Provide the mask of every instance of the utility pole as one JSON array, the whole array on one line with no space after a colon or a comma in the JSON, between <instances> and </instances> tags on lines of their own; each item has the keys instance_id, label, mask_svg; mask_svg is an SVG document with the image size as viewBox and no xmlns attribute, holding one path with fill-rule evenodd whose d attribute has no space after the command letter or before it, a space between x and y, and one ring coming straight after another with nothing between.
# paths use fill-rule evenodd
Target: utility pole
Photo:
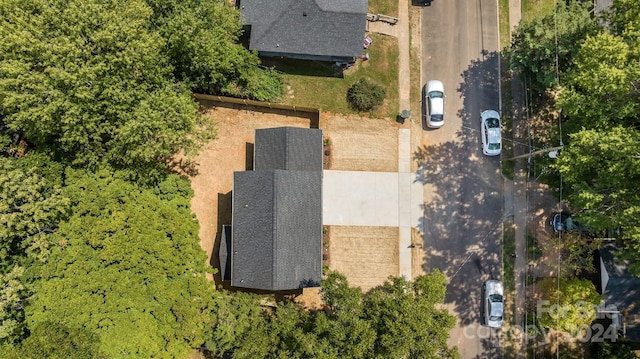
<instances>
[{"instance_id":1,"label":"utility pole","mask_svg":"<svg viewBox=\"0 0 640 359\"><path fill-rule=\"evenodd\" d=\"M530 153L517 156L506 159L507 160L511 160L523 158L527 158L537 154L548 153L554 151L562 150L564 146L560 145L562 146L553 147L539 150L531 152Z\"/></svg>"}]
</instances>

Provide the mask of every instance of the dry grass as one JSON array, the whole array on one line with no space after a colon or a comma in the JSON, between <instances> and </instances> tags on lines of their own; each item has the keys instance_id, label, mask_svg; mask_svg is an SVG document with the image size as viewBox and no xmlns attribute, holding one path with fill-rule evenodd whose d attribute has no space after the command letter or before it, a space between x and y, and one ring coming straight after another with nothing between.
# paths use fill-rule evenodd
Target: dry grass
<instances>
[{"instance_id":1,"label":"dry grass","mask_svg":"<svg viewBox=\"0 0 640 359\"><path fill-rule=\"evenodd\" d=\"M394 172L398 171L398 129L400 125L396 122L389 119L377 119L355 116L346 117L327 114L323 116L323 129L326 135L331 141L332 149L331 170L338 170Z\"/></svg>"},{"instance_id":2,"label":"dry grass","mask_svg":"<svg viewBox=\"0 0 640 359\"><path fill-rule=\"evenodd\" d=\"M364 291L380 285L390 276L399 276L399 249L398 245L399 227L366 227L332 226L330 243L331 261L330 269L335 270L345 275L351 286L359 287Z\"/></svg>"}]
</instances>

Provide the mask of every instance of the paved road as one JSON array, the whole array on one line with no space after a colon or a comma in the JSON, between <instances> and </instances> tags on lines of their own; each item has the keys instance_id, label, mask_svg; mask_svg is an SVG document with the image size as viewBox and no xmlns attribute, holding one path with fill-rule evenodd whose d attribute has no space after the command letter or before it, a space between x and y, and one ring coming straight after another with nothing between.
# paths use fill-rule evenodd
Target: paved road
<instances>
[{"instance_id":1,"label":"paved road","mask_svg":"<svg viewBox=\"0 0 640 359\"><path fill-rule=\"evenodd\" d=\"M463 358L501 358L500 332L481 326L481 290L483 281L493 278L501 279L502 189L499 158L490 158L482 155L480 143L479 116L481 110L488 108L499 109L497 49L498 45L497 0L434 0L432 5L424 8L422 19L422 35L423 83L431 79L443 80L447 94L445 126L438 130L423 130L421 151L417 155L424 184L424 222L421 227L424 234L425 248L430 248L425 266L427 270L439 267L450 279L445 302L458 318L458 325L451 333L450 345L457 345Z\"/></svg>"}]
</instances>

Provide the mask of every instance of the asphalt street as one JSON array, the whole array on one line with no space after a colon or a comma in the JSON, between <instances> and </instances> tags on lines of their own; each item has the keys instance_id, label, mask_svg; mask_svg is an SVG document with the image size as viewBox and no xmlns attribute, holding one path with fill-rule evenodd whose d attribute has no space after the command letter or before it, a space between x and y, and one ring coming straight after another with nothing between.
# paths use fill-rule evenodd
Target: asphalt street
<instances>
[{"instance_id":1,"label":"asphalt street","mask_svg":"<svg viewBox=\"0 0 640 359\"><path fill-rule=\"evenodd\" d=\"M445 125L439 129L423 129L420 151L416 157L420 164L420 173L424 186L424 222L419 226L424 235L424 248L431 248L425 266L427 270L440 269L449 279L445 303L458 319L458 325L452 330L449 344L458 346L462 358L501 358L501 331L481 326L481 292L483 282L491 278L502 280L501 265L501 246L503 210L502 178L500 174L500 157L485 157L481 151L480 128L480 111L487 109L500 110L499 83L497 0L434 0L431 5L424 7L422 17L422 76L423 84L432 79L440 80L444 83L446 96Z\"/></svg>"}]
</instances>

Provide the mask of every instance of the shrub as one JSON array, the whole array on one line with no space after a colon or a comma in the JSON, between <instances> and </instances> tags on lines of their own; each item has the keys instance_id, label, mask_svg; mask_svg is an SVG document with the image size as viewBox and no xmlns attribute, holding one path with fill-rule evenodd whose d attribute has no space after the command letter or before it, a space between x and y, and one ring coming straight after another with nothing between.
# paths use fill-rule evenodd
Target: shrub
<instances>
[{"instance_id":1,"label":"shrub","mask_svg":"<svg viewBox=\"0 0 640 359\"><path fill-rule=\"evenodd\" d=\"M353 109L360 111L369 111L373 110L382 104L386 95L386 92L384 88L365 78L361 78L354 83L349 89L347 93L347 101Z\"/></svg>"}]
</instances>

